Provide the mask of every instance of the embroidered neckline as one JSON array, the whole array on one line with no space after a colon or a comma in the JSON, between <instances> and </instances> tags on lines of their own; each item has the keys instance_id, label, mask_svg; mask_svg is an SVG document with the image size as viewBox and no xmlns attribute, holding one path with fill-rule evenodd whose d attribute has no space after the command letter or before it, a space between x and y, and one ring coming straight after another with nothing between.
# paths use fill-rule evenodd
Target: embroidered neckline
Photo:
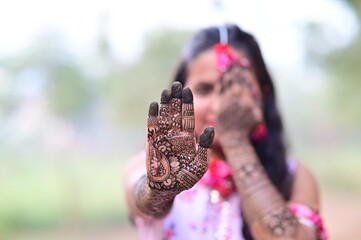
<instances>
[{"instance_id":1,"label":"embroidered neckline","mask_svg":"<svg viewBox=\"0 0 361 240\"><path fill-rule=\"evenodd\" d=\"M209 168L208 170L200 181L200 183L213 189L217 190L221 196L225 198L229 196L231 193L236 192L236 189L234 181L232 176L232 172L230 166L224 161L216 159L211 159L210 162Z\"/></svg>"}]
</instances>

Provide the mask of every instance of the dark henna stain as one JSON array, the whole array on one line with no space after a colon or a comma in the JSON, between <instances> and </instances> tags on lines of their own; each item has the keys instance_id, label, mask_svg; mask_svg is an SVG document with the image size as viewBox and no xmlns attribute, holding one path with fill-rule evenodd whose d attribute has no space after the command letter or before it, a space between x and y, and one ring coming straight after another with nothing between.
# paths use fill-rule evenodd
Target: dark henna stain
<instances>
[{"instance_id":1,"label":"dark henna stain","mask_svg":"<svg viewBox=\"0 0 361 240\"><path fill-rule=\"evenodd\" d=\"M174 82L172 85L171 91L172 93L172 98L174 98L181 99L182 97L182 88L183 88L181 83L179 82Z\"/></svg>"},{"instance_id":2,"label":"dark henna stain","mask_svg":"<svg viewBox=\"0 0 361 240\"><path fill-rule=\"evenodd\" d=\"M161 95L161 104L166 104L170 103L171 97L172 97L171 95L171 91L168 89L164 89Z\"/></svg>"},{"instance_id":3,"label":"dark henna stain","mask_svg":"<svg viewBox=\"0 0 361 240\"><path fill-rule=\"evenodd\" d=\"M157 117L158 115L158 113L159 107L157 102L152 102L149 107L148 116L150 116Z\"/></svg>"},{"instance_id":4,"label":"dark henna stain","mask_svg":"<svg viewBox=\"0 0 361 240\"><path fill-rule=\"evenodd\" d=\"M193 95L191 89L188 87L187 87L183 89L182 94L183 103L193 103Z\"/></svg>"},{"instance_id":5,"label":"dark henna stain","mask_svg":"<svg viewBox=\"0 0 361 240\"><path fill-rule=\"evenodd\" d=\"M214 137L214 128L212 127L206 127L203 132L200 136L200 140L199 142L200 146L204 147L205 148L210 148L212 144Z\"/></svg>"}]
</instances>

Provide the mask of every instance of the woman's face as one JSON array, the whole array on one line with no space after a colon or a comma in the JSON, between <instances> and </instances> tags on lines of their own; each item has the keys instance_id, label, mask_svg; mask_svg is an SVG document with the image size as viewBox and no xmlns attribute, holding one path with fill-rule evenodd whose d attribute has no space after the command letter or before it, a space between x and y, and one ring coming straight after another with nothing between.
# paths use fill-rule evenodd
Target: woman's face
<instances>
[{"instance_id":1,"label":"woman's face","mask_svg":"<svg viewBox=\"0 0 361 240\"><path fill-rule=\"evenodd\" d=\"M191 61L188 67L188 77L186 81L186 86L191 88L194 97L195 119L195 133L197 137L202 133L203 129L209 126L217 127L216 115L219 104L219 95L218 97L219 87L218 82L220 78L220 72L216 65L216 55L212 48L198 55L193 61ZM251 90L257 92L257 96L261 97L257 79L251 66L251 70L246 72L249 85L250 85ZM219 141L217 135L217 128L213 145L215 147L219 147ZM245 52L238 50L236 51L241 59L246 57Z\"/></svg>"}]
</instances>

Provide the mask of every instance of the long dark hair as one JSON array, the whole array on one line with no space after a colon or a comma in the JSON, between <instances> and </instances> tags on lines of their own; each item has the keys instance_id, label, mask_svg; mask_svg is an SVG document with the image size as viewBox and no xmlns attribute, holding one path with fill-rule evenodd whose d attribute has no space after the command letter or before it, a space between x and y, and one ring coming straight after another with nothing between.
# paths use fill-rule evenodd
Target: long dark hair
<instances>
[{"instance_id":1,"label":"long dark hair","mask_svg":"<svg viewBox=\"0 0 361 240\"><path fill-rule=\"evenodd\" d=\"M253 67L263 94L263 111L265 122L269 132L267 138L262 141L252 143L260 160L266 171L270 179L285 200L289 200L291 189L291 177L289 173L286 161L286 149L283 137L283 127L280 115L277 109L275 91L273 83L265 64L259 47L254 37L250 34L243 31L236 25L232 24L226 25L228 32L228 44L234 48L244 50ZM215 26L202 29L194 36L184 50L182 58L175 74L174 81L179 81L184 85L186 81L188 73L188 65L190 61L194 59L203 52L211 48L220 41L219 27ZM244 220L243 236L248 240L253 239L248 228Z\"/></svg>"}]
</instances>

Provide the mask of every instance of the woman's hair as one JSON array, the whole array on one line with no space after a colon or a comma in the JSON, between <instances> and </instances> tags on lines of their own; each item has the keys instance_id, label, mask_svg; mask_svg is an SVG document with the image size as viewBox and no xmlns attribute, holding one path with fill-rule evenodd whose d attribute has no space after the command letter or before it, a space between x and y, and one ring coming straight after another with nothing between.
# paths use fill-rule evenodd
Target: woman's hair
<instances>
[{"instance_id":1,"label":"woman's hair","mask_svg":"<svg viewBox=\"0 0 361 240\"><path fill-rule=\"evenodd\" d=\"M254 37L248 33L244 32L238 26L231 24L226 25L228 33L228 44L234 48L243 50L251 63L251 65L254 69L257 78L263 95L263 112L266 125L268 129L268 137L262 141L252 143L260 160L266 171L270 179L285 200L288 200L290 196L292 179L289 173L286 161L286 149L283 137L283 128L281 118L276 105L276 99L274 86L265 64L259 47ZM218 26L203 29L196 33L184 50L180 63L175 74L174 81L180 81L184 86L187 79L189 62L193 60L200 54L205 51L212 48L216 44L220 42L220 34ZM243 233L246 239L252 239L248 228L244 221Z\"/></svg>"}]
</instances>

